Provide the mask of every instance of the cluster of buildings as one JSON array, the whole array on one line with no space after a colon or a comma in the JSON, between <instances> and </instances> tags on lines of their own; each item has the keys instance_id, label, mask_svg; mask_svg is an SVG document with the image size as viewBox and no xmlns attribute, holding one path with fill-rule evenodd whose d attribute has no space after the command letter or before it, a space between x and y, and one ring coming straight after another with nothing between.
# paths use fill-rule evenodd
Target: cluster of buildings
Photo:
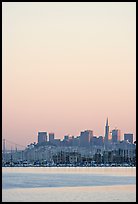
<instances>
[{"instance_id":1,"label":"cluster of buildings","mask_svg":"<svg viewBox=\"0 0 138 204\"><path fill-rule=\"evenodd\" d=\"M49 133L49 135L48 134L47 132L38 132L38 143L36 144L41 145L46 144L60 146L78 146L82 147L99 146L103 146L106 148L110 147L116 143L122 141L121 138L121 130L120 130L116 128L111 131L109 131L109 127L108 118L107 119L105 129L105 136L100 136L98 137L94 136L93 131L94 130L88 130L82 131L80 132L80 136L76 136L76 137L68 135L65 135L63 140L57 139L55 139L55 137L54 133ZM133 134L131 133L124 133L124 141L126 141L132 144L133 142ZM49 136L49 140L48 137Z\"/></svg>"},{"instance_id":2,"label":"cluster of buildings","mask_svg":"<svg viewBox=\"0 0 138 204\"><path fill-rule=\"evenodd\" d=\"M70 135L65 135L63 139L56 139L54 133L38 132L38 141L30 144L27 147L24 151L17 151L13 152L13 151L6 155L5 153L3 156L3 162L4 166L7 165L17 165L22 166L26 165L39 166L66 166L70 165L79 166L90 166L97 165L95 166L114 165L116 166L121 165L125 165L136 166L136 141L133 142L133 133L124 133L124 140L121 139L121 131L116 128L111 131L110 132L108 119L107 117L105 128L105 133L104 137L102 136L97 137L93 135L93 130L85 130L80 132L80 135L75 137Z\"/></svg>"}]
</instances>

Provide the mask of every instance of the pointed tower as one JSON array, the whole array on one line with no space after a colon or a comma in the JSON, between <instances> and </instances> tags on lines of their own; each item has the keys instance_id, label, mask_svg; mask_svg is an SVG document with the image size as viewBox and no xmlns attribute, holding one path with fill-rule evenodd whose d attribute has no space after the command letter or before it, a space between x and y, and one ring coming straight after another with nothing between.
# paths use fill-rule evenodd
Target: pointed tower
<instances>
[{"instance_id":1,"label":"pointed tower","mask_svg":"<svg viewBox=\"0 0 138 204\"><path fill-rule=\"evenodd\" d=\"M105 129L105 135L104 142L107 143L108 143L109 135L109 128L108 117L107 117Z\"/></svg>"}]
</instances>

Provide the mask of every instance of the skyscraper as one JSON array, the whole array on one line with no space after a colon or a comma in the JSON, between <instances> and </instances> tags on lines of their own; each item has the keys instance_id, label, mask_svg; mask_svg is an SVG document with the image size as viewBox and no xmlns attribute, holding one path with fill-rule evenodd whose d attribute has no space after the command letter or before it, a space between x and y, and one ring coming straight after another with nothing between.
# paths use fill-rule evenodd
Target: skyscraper
<instances>
[{"instance_id":1,"label":"skyscraper","mask_svg":"<svg viewBox=\"0 0 138 204\"><path fill-rule=\"evenodd\" d=\"M80 146L85 146L86 147L90 145L90 142L93 136L93 131L91 130L84 130L86 131L82 131L80 135Z\"/></svg>"},{"instance_id":2,"label":"skyscraper","mask_svg":"<svg viewBox=\"0 0 138 204\"><path fill-rule=\"evenodd\" d=\"M128 140L130 143L133 143L133 134L131 133L124 133L124 140Z\"/></svg>"},{"instance_id":3,"label":"skyscraper","mask_svg":"<svg viewBox=\"0 0 138 204\"><path fill-rule=\"evenodd\" d=\"M38 143L42 143L47 141L47 132L38 132Z\"/></svg>"},{"instance_id":4,"label":"skyscraper","mask_svg":"<svg viewBox=\"0 0 138 204\"><path fill-rule=\"evenodd\" d=\"M121 130L115 128L115 129L112 130L112 142L115 142L120 141L121 137Z\"/></svg>"},{"instance_id":5,"label":"skyscraper","mask_svg":"<svg viewBox=\"0 0 138 204\"><path fill-rule=\"evenodd\" d=\"M54 133L49 133L49 142L52 143L54 142Z\"/></svg>"},{"instance_id":6,"label":"skyscraper","mask_svg":"<svg viewBox=\"0 0 138 204\"><path fill-rule=\"evenodd\" d=\"M108 143L109 135L109 130L108 117L107 117L105 129L105 136L104 141L106 145Z\"/></svg>"}]
</instances>

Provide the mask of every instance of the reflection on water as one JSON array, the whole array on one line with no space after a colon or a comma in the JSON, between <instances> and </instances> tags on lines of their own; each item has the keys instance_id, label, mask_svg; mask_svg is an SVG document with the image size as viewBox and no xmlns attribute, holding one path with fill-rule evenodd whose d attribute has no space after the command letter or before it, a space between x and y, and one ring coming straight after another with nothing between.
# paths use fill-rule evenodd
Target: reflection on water
<instances>
[{"instance_id":1,"label":"reflection on water","mask_svg":"<svg viewBox=\"0 0 138 204\"><path fill-rule=\"evenodd\" d=\"M8 172L15 173L13 172L34 173L69 173L82 173L89 174L87 173L94 174L105 174L109 175L109 174L113 175L128 176L136 176L136 167L3 167L2 170L2 172Z\"/></svg>"},{"instance_id":2,"label":"reflection on water","mask_svg":"<svg viewBox=\"0 0 138 204\"><path fill-rule=\"evenodd\" d=\"M30 202L34 201L34 191L37 202L41 201L43 202L47 198L49 202L52 201L60 201L63 199L60 197L64 197L63 202L69 201L73 201L77 200L79 202L83 200L80 194L84 194L85 201L93 199L99 200L98 191L103 194L103 198L106 201L113 196L112 200L120 199L118 200L125 199L122 201L134 201L136 196L135 197L136 174L136 167L64 167L14 167L6 167L2 169L2 173L3 201L24 201L29 195ZM67 192L70 192L70 197L67 201ZM110 190L110 197L106 189ZM61 191L64 191L64 196L62 195ZM21 196L13 196L17 193L17 194ZM55 194L55 200L52 199ZM122 192L122 194L119 193Z\"/></svg>"}]
</instances>

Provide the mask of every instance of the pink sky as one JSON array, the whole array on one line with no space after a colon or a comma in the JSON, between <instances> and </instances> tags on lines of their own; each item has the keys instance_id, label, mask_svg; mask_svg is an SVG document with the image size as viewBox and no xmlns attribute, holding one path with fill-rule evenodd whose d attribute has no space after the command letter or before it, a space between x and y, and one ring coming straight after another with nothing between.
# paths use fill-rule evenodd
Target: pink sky
<instances>
[{"instance_id":1,"label":"pink sky","mask_svg":"<svg viewBox=\"0 0 138 204\"><path fill-rule=\"evenodd\" d=\"M41 131L54 132L56 138L63 138L67 133L76 136L83 130L88 129L93 130L95 136L104 135L104 128L107 116L109 119L110 131L117 126L123 133L132 132L136 138L136 3L122 3L118 2L114 3L94 3L90 2L84 3L35 3L24 3L19 2L10 3L2 2L2 59L3 63L2 70L2 112L3 138L16 142L16 143L26 145L37 140L37 132Z\"/></svg>"}]
</instances>

